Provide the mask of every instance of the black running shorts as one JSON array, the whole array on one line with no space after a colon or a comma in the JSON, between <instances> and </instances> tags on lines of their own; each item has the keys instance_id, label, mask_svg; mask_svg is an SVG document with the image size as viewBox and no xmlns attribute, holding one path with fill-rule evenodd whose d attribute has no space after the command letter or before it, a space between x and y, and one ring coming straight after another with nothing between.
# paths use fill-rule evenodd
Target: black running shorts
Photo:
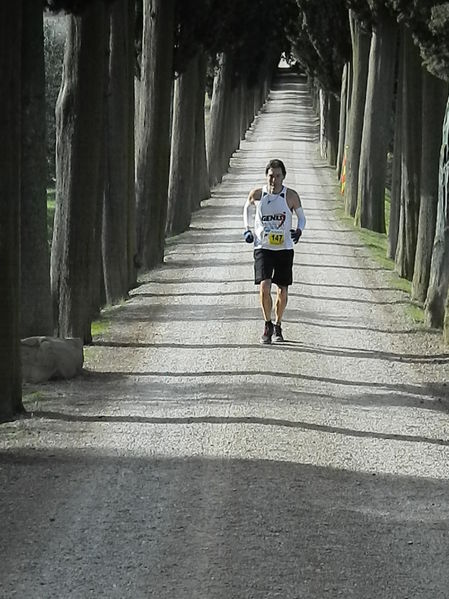
<instances>
[{"instance_id":1,"label":"black running shorts","mask_svg":"<svg viewBox=\"0 0 449 599\"><path fill-rule=\"evenodd\" d=\"M273 250L258 248L254 250L254 260L255 284L259 284L262 280L271 279L276 285L284 287L292 284L292 276L294 249L278 250Z\"/></svg>"}]
</instances>

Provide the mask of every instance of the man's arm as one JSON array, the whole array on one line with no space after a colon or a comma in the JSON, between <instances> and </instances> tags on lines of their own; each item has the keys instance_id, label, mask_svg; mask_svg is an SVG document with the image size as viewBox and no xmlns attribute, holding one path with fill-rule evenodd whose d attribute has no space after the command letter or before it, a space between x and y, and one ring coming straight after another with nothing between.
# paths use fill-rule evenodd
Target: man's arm
<instances>
[{"instance_id":1,"label":"man's arm","mask_svg":"<svg viewBox=\"0 0 449 599\"><path fill-rule=\"evenodd\" d=\"M287 203L291 210L296 214L297 220L297 227L295 231L292 231L292 238L295 244L297 243L302 234L306 224L306 220L299 195L295 190L289 189L287 191Z\"/></svg>"},{"instance_id":2,"label":"man's arm","mask_svg":"<svg viewBox=\"0 0 449 599\"><path fill-rule=\"evenodd\" d=\"M253 188L250 192L244 206L243 211L243 215L244 227L245 231L250 230L249 218L250 208L254 205L256 201L260 200L261 196L261 188Z\"/></svg>"}]
</instances>

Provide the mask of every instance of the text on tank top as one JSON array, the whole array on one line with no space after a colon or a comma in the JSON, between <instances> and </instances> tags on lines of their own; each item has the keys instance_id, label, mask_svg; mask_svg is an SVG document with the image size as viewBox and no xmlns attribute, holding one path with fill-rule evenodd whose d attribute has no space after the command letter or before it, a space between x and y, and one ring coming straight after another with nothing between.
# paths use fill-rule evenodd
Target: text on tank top
<instances>
[{"instance_id":1,"label":"text on tank top","mask_svg":"<svg viewBox=\"0 0 449 599\"><path fill-rule=\"evenodd\" d=\"M293 243L291 239L290 230L292 226L292 213L287 202L287 188L284 186L279 194L269 194L265 185L262 189L261 199L257 202L255 220L255 247L276 250L289 249L293 249Z\"/></svg>"}]
</instances>

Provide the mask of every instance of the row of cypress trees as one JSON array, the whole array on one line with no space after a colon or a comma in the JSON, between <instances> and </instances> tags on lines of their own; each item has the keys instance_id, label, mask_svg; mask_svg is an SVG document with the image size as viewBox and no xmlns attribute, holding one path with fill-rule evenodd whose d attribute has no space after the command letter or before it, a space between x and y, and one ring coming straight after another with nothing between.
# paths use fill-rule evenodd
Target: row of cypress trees
<instances>
[{"instance_id":1,"label":"row of cypress trees","mask_svg":"<svg viewBox=\"0 0 449 599\"><path fill-rule=\"evenodd\" d=\"M385 193L387 181L387 157L392 156L390 225L388 231L388 256L394 260L398 274L412 282L412 300L424 307L426 324L444 330L445 339L449 341L449 225L448 190L448 110L449 49L447 30L449 19L449 4L430 0L337 0L319 3L296 0L300 10L299 19L290 23L289 35L296 58L301 62L321 96L322 118L326 121L321 129L327 133L322 148L330 163L336 166L338 178L344 165L344 198L346 211L361 227L385 233Z\"/></svg>"},{"instance_id":2,"label":"row of cypress trees","mask_svg":"<svg viewBox=\"0 0 449 599\"><path fill-rule=\"evenodd\" d=\"M443 327L449 284L449 250L447 186L447 124L442 124L447 97L448 49L445 33L448 5L425 0L330 0L324 1L298 0L74 0L20 0L0 7L0 76L9 83L0 90L1 172L0 262L3 278L0 361L0 417L8 417L21 409L20 338L36 333L78 337L89 343L91 322L103 304L118 301L135 284L138 270L151 268L163 259L165 237L187 229L192 212L222 178L230 157L268 93L270 80L281 51L292 51L319 90L323 137L321 150L340 175L346 165L345 207L359 225L381 232L385 230L384 201L388 150L393 156L389 250L401 275L413 281L413 297L424 304L429 325ZM42 9L69 13L62 83L56 109L57 123L56 210L50 261L46 240L45 157ZM211 118L206 141L204 102L206 88L212 93Z\"/></svg>"},{"instance_id":3,"label":"row of cypress trees","mask_svg":"<svg viewBox=\"0 0 449 599\"><path fill-rule=\"evenodd\" d=\"M32 335L80 336L87 344L91 339L91 322L102 306L124 297L136 282L138 271L151 268L163 259L165 237L187 229L192 213L226 171L229 159L266 97L283 44L283 28L266 37L266 15L281 19L281 6L273 0L242 0L223 3L215 0L31 0L17 0L12 8L1 5L0 77L9 84L0 91L2 146L1 174L0 263L2 267L2 292L0 364L0 418L8 418L23 409L21 395L20 338ZM43 10L67 14L67 32L61 88L56 106L56 203L51 256L47 245L44 70L42 22ZM205 92L208 88L212 96L207 145L204 118Z\"/></svg>"}]
</instances>

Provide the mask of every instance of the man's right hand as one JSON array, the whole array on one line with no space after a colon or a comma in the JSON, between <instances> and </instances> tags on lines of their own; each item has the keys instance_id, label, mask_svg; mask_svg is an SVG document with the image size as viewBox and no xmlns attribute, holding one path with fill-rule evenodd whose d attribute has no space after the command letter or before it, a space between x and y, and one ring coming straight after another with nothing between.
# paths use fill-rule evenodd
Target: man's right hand
<instances>
[{"instance_id":1,"label":"man's right hand","mask_svg":"<svg viewBox=\"0 0 449 599\"><path fill-rule=\"evenodd\" d=\"M295 229L291 229L290 231L292 240L293 240L294 244L297 244L302 234L302 233L301 229L297 228L295 231Z\"/></svg>"},{"instance_id":2,"label":"man's right hand","mask_svg":"<svg viewBox=\"0 0 449 599\"><path fill-rule=\"evenodd\" d=\"M249 243L253 243L254 241L254 237L252 232L248 228L243 234L245 242Z\"/></svg>"}]
</instances>

